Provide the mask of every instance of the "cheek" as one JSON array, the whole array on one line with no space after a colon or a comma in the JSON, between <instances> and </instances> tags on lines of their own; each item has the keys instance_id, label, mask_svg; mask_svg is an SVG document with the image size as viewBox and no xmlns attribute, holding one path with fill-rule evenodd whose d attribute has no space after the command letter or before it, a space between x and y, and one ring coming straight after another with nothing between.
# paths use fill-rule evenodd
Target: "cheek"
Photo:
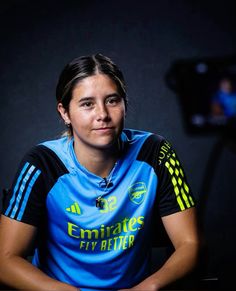
<instances>
[{"instance_id":1,"label":"cheek","mask_svg":"<svg viewBox=\"0 0 236 291\"><path fill-rule=\"evenodd\" d=\"M78 128L76 129L81 129L91 127L91 126L93 122L93 118L90 113L89 115L88 112L74 111L72 115L71 113L71 120L72 126Z\"/></svg>"},{"instance_id":2,"label":"cheek","mask_svg":"<svg viewBox=\"0 0 236 291\"><path fill-rule=\"evenodd\" d=\"M120 119L124 119L126 115L126 111L125 108L121 108L117 113L117 117L118 115Z\"/></svg>"}]
</instances>

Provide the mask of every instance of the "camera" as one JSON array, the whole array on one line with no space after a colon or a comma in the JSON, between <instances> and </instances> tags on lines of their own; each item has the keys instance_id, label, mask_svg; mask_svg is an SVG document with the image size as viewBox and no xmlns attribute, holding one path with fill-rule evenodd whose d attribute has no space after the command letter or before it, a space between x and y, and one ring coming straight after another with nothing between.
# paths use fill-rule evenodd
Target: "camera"
<instances>
[{"instance_id":1,"label":"camera","mask_svg":"<svg viewBox=\"0 0 236 291\"><path fill-rule=\"evenodd\" d=\"M236 55L231 56L210 58L208 57L203 58L183 59L174 61L165 76L167 85L170 89L174 91L177 96L180 103L185 127L188 133L199 134L209 133L220 134L224 133L225 134L232 137L236 137Z\"/></svg>"}]
</instances>

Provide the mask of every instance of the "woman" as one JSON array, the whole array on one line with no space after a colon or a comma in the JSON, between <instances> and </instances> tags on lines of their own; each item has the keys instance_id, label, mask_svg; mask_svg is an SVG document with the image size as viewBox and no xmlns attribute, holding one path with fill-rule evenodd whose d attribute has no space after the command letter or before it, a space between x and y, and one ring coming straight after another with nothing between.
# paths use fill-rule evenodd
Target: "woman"
<instances>
[{"instance_id":1,"label":"woman","mask_svg":"<svg viewBox=\"0 0 236 291\"><path fill-rule=\"evenodd\" d=\"M6 201L0 228L0 281L16 289L45 290L158 290L189 273L196 264L199 244L196 225L195 202L176 154L169 143L162 136L142 131L124 129L124 124L127 106L126 88L122 72L110 59L100 54L73 59L62 71L57 87L57 108L68 129L66 135L59 139L45 142L31 149L22 160ZM156 209L160 213L163 223L175 250L163 266L153 274L150 273L151 227ZM35 248L32 264L25 259L31 248Z\"/></svg>"}]
</instances>

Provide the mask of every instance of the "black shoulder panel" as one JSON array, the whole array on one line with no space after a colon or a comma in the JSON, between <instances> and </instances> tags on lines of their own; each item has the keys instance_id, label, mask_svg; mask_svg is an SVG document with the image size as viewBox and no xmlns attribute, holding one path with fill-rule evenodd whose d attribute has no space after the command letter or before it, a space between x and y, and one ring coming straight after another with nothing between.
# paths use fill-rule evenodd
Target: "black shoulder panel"
<instances>
[{"instance_id":1,"label":"black shoulder panel","mask_svg":"<svg viewBox=\"0 0 236 291\"><path fill-rule=\"evenodd\" d=\"M146 162L156 170L158 166L159 161L158 157L159 155L160 147L164 139L162 136L154 134L153 134L149 136L144 143L138 155L137 160L143 161Z\"/></svg>"},{"instance_id":2,"label":"black shoulder panel","mask_svg":"<svg viewBox=\"0 0 236 291\"><path fill-rule=\"evenodd\" d=\"M47 147L43 145L38 145L33 148L30 153L32 156L35 166L39 168L45 176L45 180L47 180L48 186L50 188L51 188L57 179L61 176L69 172L68 170L61 160L56 154L56 153Z\"/></svg>"}]
</instances>

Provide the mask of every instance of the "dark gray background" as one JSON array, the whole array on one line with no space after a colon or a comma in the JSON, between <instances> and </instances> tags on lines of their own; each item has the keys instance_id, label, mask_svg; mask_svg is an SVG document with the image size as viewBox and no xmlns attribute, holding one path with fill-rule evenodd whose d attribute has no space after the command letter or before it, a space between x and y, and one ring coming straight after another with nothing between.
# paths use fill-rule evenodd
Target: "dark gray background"
<instances>
[{"instance_id":1,"label":"dark gray background","mask_svg":"<svg viewBox=\"0 0 236 291\"><path fill-rule=\"evenodd\" d=\"M200 199L204 196L204 208L205 212L204 223L208 248L207 273L215 275L227 281L232 280L233 269L235 270L235 218L236 154L226 145L214 160L219 160L210 170L214 175L208 193L201 193L206 165L213 148L219 137L215 135L196 136L187 134L184 128L181 109L177 97L166 85L164 77L172 62L178 59L198 57L217 57L235 54L236 40L235 34L236 20L235 1L191 1L187 0L137 1L105 1L53 0L49 1L11 0L1 2L0 19L1 43L0 48L0 82L1 86L0 107L1 140L0 147L1 160L0 169L0 188L9 187L18 164L23 155L32 145L45 140L57 137L64 128L56 111L55 90L58 76L63 66L74 57L100 52L111 57L123 70L128 86L128 94L130 102L126 126L155 132L165 136L174 146L183 164L195 195Z\"/></svg>"}]
</instances>

